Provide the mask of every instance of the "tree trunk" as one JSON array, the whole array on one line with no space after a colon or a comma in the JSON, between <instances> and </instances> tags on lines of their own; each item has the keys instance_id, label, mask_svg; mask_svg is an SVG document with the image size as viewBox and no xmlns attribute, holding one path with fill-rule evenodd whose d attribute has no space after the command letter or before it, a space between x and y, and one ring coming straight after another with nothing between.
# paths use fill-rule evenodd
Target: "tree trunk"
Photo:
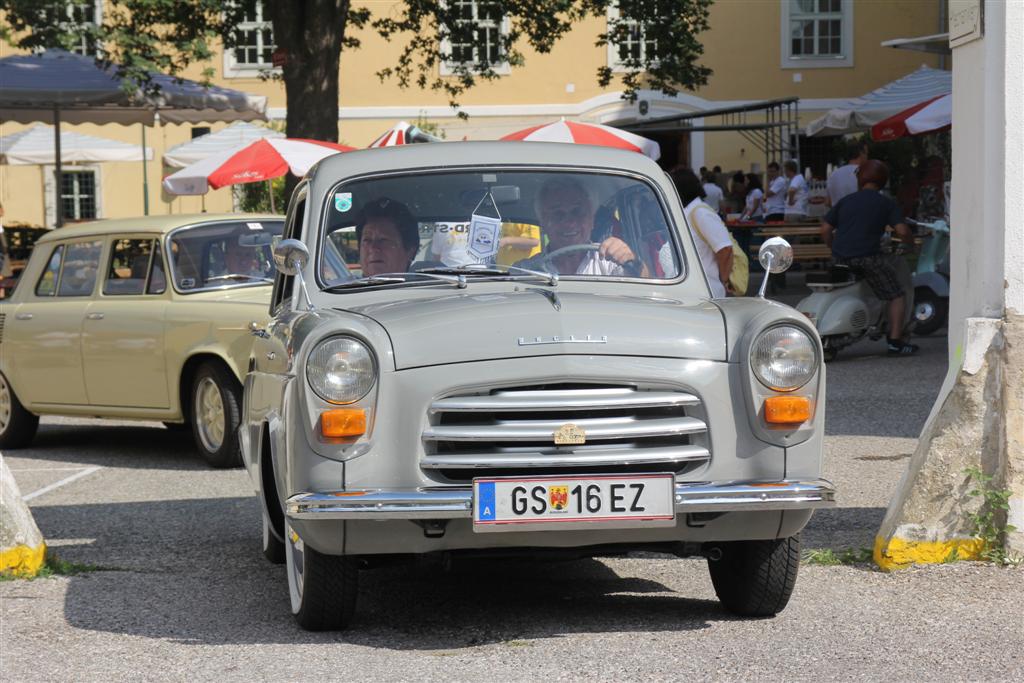
<instances>
[{"instance_id":1,"label":"tree trunk","mask_svg":"<svg viewBox=\"0 0 1024 683\"><path fill-rule=\"evenodd\" d=\"M286 94L286 135L290 138L305 138L335 142L338 138L339 75L341 49L348 21L350 0L269 0L265 6L270 11L276 46L286 52L282 73ZM290 197L298 179L290 174L286 177L286 196Z\"/></svg>"}]
</instances>

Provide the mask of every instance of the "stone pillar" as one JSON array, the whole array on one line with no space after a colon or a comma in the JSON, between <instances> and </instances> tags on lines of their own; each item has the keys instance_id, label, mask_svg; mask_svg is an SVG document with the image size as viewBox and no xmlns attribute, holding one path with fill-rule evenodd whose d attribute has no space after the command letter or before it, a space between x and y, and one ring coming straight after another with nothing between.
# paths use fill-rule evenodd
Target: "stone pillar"
<instances>
[{"instance_id":1,"label":"stone pillar","mask_svg":"<svg viewBox=\"0 0 1024 683\"><path fill-rule=\"evenodd\" d=\"M20 576L35 576L44 563L46 548L41 534L33 519L31 512L22 499L20 491L1 454L0 457L0 573L10 573Z\"/></svg>"},{"instance_id":2,"label":"stone pillar","mask_svg":"<svg viewBox=\"0 0 1024 683\"><path fill-rule=\"evenodd\" d=\"M983 35L953 48L953 87L951 253L951 285L948 374L897 493L890 505L875 543L875 561L885 570L920 562L942 562L954 552L961 559L975 557L983 549L979 539L973 538L969 516L978 510L981 499L967 495L972 487L964 470L973 466L994 477L994 487L1011 491L1009 522L1019 528L1007 538L1010 552L1024 553L1024 40L1024 2L983 1ZM981 8L982 2L961 0L950 4L951 26L959 10Z\"/></svg>"}]
</instances>

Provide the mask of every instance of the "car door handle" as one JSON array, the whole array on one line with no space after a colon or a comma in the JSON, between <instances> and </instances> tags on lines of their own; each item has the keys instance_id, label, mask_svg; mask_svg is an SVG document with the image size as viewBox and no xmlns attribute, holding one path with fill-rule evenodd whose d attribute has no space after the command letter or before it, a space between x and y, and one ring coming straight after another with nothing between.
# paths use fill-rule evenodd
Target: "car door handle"
<instances>
[{"instance_id":1,"label":"car door handle","mask_svg":"<svg viewBox=\"0 0 1024 683\"><path fill-rule=\"evenodd\" d=\"M100 320L104 319L104 314L100 312L94 312L89 314L85 317L90 320Z\"/></svg>"},{"instance_id":2,"label":"car door handle","mask_svg":"<svg viewBox=\"0 0 1024 683\"><path fill-rule=\"evenodd\" d=\"M32 313L19 313L14 317L18 320L30 320L34 317Z\"/></svg>"}]
</instances>

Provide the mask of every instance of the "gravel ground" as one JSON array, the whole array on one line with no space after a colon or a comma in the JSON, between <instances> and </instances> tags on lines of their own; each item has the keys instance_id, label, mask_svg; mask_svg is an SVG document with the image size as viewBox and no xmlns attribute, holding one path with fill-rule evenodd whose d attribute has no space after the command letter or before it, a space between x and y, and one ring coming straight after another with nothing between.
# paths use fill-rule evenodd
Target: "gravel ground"
<instances>
[{"instance_id":1,"label":"gravel ground","mask_svg":"<svg viewBox=\"0 0 1024 683\"><path fill-rule=\"evenodd\" d=\"M0 583L0 677L4 680L345 680L376 679L533 680L540 679L666 680L670 679L1017 680L1024 678L1024 570L965 563L915 568L889 575L864 564L845 566L804 565L790 606L774 620L738 620L718 607L704 561L646 554L620 558L551 563L465 561L444 572L438 567L397 567L364 574L358 623L344 634L310 634L297 629L289 613L284 568L267 564L259 553L258 511L242 471L209 471L192 457L189 437L152 425L98 423L86 420L46 419L34 448L6 455L26 495L94 466L101 468L31 500L37 523L62 559L110 568L74 576ZM945 339L925 339L919 358L880 358L881 344L861 344L830 365L825 474L840 487L840 507L816 514L804 534L804 548L869 548L940 385L945 367Z\"/></svg>"}]
</instances>

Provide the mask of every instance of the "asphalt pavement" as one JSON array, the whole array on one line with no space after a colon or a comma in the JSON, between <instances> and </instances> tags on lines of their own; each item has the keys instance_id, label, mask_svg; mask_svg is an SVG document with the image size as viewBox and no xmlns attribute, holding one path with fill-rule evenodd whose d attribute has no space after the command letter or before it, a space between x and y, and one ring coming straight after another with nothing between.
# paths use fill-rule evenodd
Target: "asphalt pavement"
<instances>
[{"instance_id":1,"label":"asphalt pavement","mask_svg":"<svg viewBox=\"0 0 1024 683\"><path fill-rule=\"evenodd\" d=\"M50 546L63 559L104 569L70 576L0 583L0 679L6 681L211 680L580 680L751 680L1021 680L1024 676L1024 571L964 562L883 574L868 563L834 566L803 564L790 606L775 619L744 620L728 615L716 601L704 560L640 554L624 558L549 563L465 561L452 567L404 566L363 573L358 618L349 633L314 634L301 631L290 616L284 567L267 564L259 551L259 512L244 471L210 471L193 456L189 437L153 423L105 423L88 420L45 419L33 448L4 454ZM924 338L917 358L885 358L882 343L862 343L829 365L825 475L839 486L839 507L815 514L803 536L804 548L869 549L944 376L946 358L945 338Z\"/></svg>"}]
</instances>

